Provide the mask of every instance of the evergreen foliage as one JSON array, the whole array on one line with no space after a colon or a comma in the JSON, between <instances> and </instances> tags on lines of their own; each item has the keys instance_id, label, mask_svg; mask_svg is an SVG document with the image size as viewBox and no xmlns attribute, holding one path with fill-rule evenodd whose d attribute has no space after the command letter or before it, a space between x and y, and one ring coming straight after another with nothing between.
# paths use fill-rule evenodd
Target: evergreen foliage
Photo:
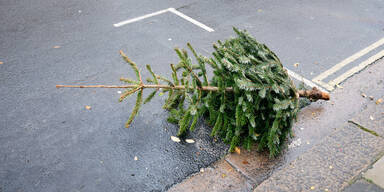
<instances>
[{"instance_id":1,"label":"evergreen foliage","mask_svg":"<svg viewBox=\"0 0 384 192\"><path fill-rule=\"evenodd\" d=\"M141 79L141 75L136 65L121 52L124 59L131 65L137 76L137 81L124 78L120 78L123 82L135 85L122 94L120 102L129 95L138 92L136 105L126 125L128 127L137 113L143 101L142 96L144 88L156 88L143 103L148 103L158 91L168 92L168 97L163 107L169 111L168 121L179 124L178 136L184 136L188 130L193 131L199 119L204 117L208 125L212 126L211 135L221 137L225 142L230 144L230 152L237 146L242 146L249 150L253 144L258 143L258 150L269 150L271 158L275 156L281 151L281 147L290 131L298 111L298 98L297 91L277 56L265 45L259 43L245 31L234 30L237 36L229 39L224 42L219 41L213 46L215 50L211 59L197 54L190 44L187 44L190 51L196 59L196 64L193 63L186 50L174 49L181 61L176 65L171 64L172 74L171 80L154 73L148 64L147 68L153 77L147 81L152 84L144 85ZM207 75L206 64L212 66L214 77L209 81ZM164 81L167 85L159 84Z\"/></svg>"}]
</instances>

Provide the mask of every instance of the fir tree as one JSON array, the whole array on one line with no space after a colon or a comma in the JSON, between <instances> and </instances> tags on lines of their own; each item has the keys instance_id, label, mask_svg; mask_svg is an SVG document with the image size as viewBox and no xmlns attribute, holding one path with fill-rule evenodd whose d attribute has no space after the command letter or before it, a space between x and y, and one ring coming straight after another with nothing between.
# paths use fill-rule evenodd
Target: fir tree
<instances>
[{"instance_id":1,"label":"fir tree","mask_svg":"<svg viewBox=\"0 0 384 192\"><path fill-rule=\"evenodd\" d=\"M176 66L171 64L172 80L154 73L149 65L146 66L152 77L147 80L149 84L144 84L141 74L136 64L132 61L121 51L120 53L125 61L130 64L136 75L137 81L122 77L120 80L130 85L123 86L76 86L80 87L89 87L128 88L122 94L119 101L123 100L132 94L137 93L136 104L126 124L128 128L142 105L150 101L159 91L168 92L168 96L163 107L169 111L168 121L179 125L178 136L183 136L189 131L193 131L199 119L203 117L212 128L211 135L221 137L225 142L230 144L230 152L237 146L242 146L248 150L256 142L259 150L269 150L271 158L275 156L281 151L281 147L289 134L298 112L298 98L301 96L313 99L329 99L328 95L315 89L308 91L297 91L295 87L277 56L265 45L259 43L245 31L234 29L237 36L213 45L215 50L210 58L198 55L188 42L187 46L197 62L193 63L186 50L175 49L180 61ZM156 89L143 101L143 92L146 87ZM213 76L209 81L206 68L207 63L213 70ZM69 87L60 85L56 87Z\"/></svg>"}]
</instances>

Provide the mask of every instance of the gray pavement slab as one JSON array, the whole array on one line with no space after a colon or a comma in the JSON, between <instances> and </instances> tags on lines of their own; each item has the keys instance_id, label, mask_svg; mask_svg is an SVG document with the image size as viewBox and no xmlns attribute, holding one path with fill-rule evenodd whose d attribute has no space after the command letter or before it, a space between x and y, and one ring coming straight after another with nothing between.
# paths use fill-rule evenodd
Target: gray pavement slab
<instances>
[{"instance_id":1,"label":"gray pavement slab","mask_svg":"<svg viewBox=\"0 0 384 192\"><path fill-rule=\"evenodd\" d=\"M367 107L366 109L362 111L359 115L351 120L353 122L372 132L373 134L377 134L383 137L384 137L384 107L383 103L377 104L375 104L375 101L372 101Z\"/></svg>"},{"instance_id":2,"label":"gray pavement slab","mask_svg":"<svg viewBox=\"0 0 384 192\"><path fill-rule=\"evenodd\" d=\"M384 189L381 188L363 179L359 179L354 183L343 190L345 192L384 192Z\"/></svg>"},{"instance_id":3,"label":"gray pavement slab","mask_svg":"<svg viewBox=\"0 0 384 192\"><path fill-rule=\"evenodd\" d=\"M351 124L348 124L327 137L320 143L305 153L281 170L274 172L272 176L255 188L255 191L323 191L327 190L332 191L338 191L347 186L349 182L357 176L370 165L375 158L384 153L384 139L374 136L362 130Z\"/></svg>"},{"instance_id":4,"label":"gray pavement slab","mask_svg":"<svg viewBox=\"0 0 384 192\"><path fill-rule=\"evenodd\" d=\"M384 158L380 158L377 162L374 163L372 168L368 169L364 174L363 172L363 177L384 189Z\"/></svg>"}]
</instances>

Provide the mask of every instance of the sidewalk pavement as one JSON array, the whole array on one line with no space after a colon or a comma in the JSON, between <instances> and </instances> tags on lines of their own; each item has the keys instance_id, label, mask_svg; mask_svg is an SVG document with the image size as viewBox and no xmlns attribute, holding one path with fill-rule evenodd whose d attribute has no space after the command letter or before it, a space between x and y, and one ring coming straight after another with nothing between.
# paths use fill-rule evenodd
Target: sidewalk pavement
<instances>
[{"instance_id":1,"label":"sidewalk pavement","mask_svg":"<svg viewBox=\"0 0 384 192\"><path fill-rule=\"evenodd\" d=\"M360 179L359 179L351 185L347 187L344 191L345 192L384 192L384 157L382 157L374 164L373 164L372 168L362 174Z\"/></svg>"},{"instance_id":2,"label":"sidewalk pavement","mask_svg":"<svg viewBox=\"0 0 384 192\"><path fill-rule=\"evenodd\" d=\"M217 162L211 167L203 169L198 173L175 185L169 189L170 192L179 191L304 191L384 191L384 102L384 63L383 59L376 62L358 74L350 78L331 94L331 101L318 101L301 110L298 121L293 128L295 137L289 140L288 145L281 155L274 159L268 159L268 153L241 150L240 154L229 154Z\"/></svg>"}]
</instances>

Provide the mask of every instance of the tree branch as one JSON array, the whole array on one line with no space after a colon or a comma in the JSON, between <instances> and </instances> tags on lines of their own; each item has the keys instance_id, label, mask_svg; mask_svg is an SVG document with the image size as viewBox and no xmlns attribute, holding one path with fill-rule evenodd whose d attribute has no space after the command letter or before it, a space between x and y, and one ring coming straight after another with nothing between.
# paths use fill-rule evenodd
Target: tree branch
<instances>
[{"instance_id":1,"label":"tree branch","mask_svg":"<svg viewBox=\"0 0 384 192\"><path fill-rule=\"evenodd\" d=\"M328 93L320 91L320 90L315 87L313 87L312 90L298 90L298 93L300 97L304 97L313 100L320 100L318 99L324 100L328 100L330 99L330 95Z\"/></svg>"},{"instance_id":2,"label":"tree branch","mask_svg":"<svg viewBox=\"0 0 384 192\"><path fill-rule=\"evenodd\" d=\"M330 99L330 95L328 93L320 91L315 87L314 86L312 90L298 90L298 93L299 97L303 97L314 100L318 100L319 99L324 100L328 100ZM56 85L56 88L137 88L138 86L139 85ZM164 89L186 89L186 87L181 85L172 86L168 85L157 85L147 84L143 84L139 86L141 89L147 88ZM219 87L209 86L203 86L201 87L197 87L197 89L204 91L219 91ZM232 87L227 87L225 91L230 92L234 91Z\"/></svg>"}]
</instances>

